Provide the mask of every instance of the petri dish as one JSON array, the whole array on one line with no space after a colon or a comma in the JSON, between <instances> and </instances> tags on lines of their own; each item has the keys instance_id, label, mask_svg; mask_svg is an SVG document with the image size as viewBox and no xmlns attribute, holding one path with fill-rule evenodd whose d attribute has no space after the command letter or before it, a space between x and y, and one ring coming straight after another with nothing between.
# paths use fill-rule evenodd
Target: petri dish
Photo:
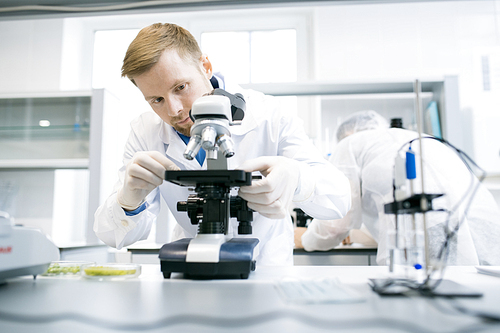
<instances>
[{"instance_id":1,"label":"petri dish","mask_svg":"<svg viewBox=\"0 0 500 333\"><path fill-rule=\"evenodd\" d=\"M81 267L84 265L89 265L94 264L94 262L86 261L55 261L51 262L46 272L43 273L42 276L61 277L80 277Z\"/></svg>"},{"instance_id":2,"label":"petri dish","mask_svg":"<svg viewBox=\"0 0 500 333\"><path fill-rule=\"evenodd\" d=\"M139 264L113 263L99 264L93 263L91 264L83 265L80 272L81 276L88 279L107 280L120 280L138 277L141 273L141 267Z\"/></svg>"}]
</instances>

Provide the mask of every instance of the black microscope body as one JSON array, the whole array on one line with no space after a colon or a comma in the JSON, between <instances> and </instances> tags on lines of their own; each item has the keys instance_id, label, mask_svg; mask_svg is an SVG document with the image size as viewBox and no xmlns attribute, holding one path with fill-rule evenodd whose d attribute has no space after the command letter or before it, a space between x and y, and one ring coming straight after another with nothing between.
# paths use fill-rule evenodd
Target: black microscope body
<instances>
[{"instance_id":1,"label":"black microscope body","mask_svg":"<svg viewBox=\"0 0 500 333\"><path fill-rule=\"evenodd\" d=\"M184 154L185 159L193 159L201 147L207 151L207 170L194 170L166 171L165 180L181 186L193 187L196 194L189 195L186 201L177 202L177 210L187 212L192 224L198 226L198 233L195 238L185 238L163 245L159 254L161 269L165 278L170 278L171 273L183 273L186 278L204 279L221 278L237 278L246 279L255 268L254 250L260 240L253 238L232 238L228 235L230 218L238 218L238 235L252 235L253 211L247 207L247 202L238 196L231 197L230 192L232 188L252 185L252 173L241 170L227 170L227 158L234 155L233 145L228 128L228 120L232 112L232 119L243 118L244 104L242 97L231 95L227 92L216 89L217 98L205 96L194 102L191 116L195 120L191 130L191 138Z\"/></svg>"}]
</instances>

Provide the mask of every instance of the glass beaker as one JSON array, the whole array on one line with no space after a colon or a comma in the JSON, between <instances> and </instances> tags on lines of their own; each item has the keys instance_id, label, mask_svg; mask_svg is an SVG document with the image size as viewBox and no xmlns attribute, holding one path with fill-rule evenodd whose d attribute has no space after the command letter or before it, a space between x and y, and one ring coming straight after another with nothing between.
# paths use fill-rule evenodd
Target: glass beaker
<instances>
[{"instance_id":1,"label":"glass beaker","mask_svg":"<svg viewBox=\"0 0 500 333\"><path fill-rule=\"evenodd\" d=\"M424 232L422 227L421 214L395 214L395 219L394 228L388 231L387 237L388 251L388 261L390 276L394 278L403 279L407 279L419 282L423 281L425 277L425 241Z\"/></svg>"}]
</instances>

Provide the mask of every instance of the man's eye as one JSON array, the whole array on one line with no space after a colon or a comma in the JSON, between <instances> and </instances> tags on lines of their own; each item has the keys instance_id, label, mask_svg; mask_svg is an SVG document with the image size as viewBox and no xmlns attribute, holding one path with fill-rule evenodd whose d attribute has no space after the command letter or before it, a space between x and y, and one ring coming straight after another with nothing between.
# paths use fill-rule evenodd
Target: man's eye
<instances>
[{"instance_id":1,"label":"man's eye","mask_svg":"<svg viewBox=\"0 0 500 333\"><path fill-rule=\"evenodd\" d=\"M154 98L153 103L158 103L162 101L163 99L163 97L159 97L155 99Z\"/></svg>"},{"instance_id":2,"label":"man's eye","mask_svg":"<svg viewBox=\"0 0 500 333\"><path fill-rule=\"evenodd\" d=\"M178 92L179 91L185 89L186 85L184 84L180 85L177 87Z\"/></svg>"}]
</instances>

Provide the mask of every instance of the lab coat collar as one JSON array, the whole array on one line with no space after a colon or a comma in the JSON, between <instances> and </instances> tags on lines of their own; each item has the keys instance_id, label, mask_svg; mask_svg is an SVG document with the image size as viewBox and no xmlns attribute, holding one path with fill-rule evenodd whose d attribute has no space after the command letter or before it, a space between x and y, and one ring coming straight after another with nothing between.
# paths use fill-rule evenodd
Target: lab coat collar
<instances>
[{"instance_id":1,"label":"lab coat collar","mask_svg":"<svg viewBox=\"0 0 500 333\"><path fill-rule=\"evenodd\" d=\"M206 169L206 159L201 167L196 159L191 160L187 160L183 155L186 145L179 136L173 127L169 125L162 121L159 135L161 139L165 146L165 152L167 157L183 170L195 170Z\"/></svg>"}]
</instances>

